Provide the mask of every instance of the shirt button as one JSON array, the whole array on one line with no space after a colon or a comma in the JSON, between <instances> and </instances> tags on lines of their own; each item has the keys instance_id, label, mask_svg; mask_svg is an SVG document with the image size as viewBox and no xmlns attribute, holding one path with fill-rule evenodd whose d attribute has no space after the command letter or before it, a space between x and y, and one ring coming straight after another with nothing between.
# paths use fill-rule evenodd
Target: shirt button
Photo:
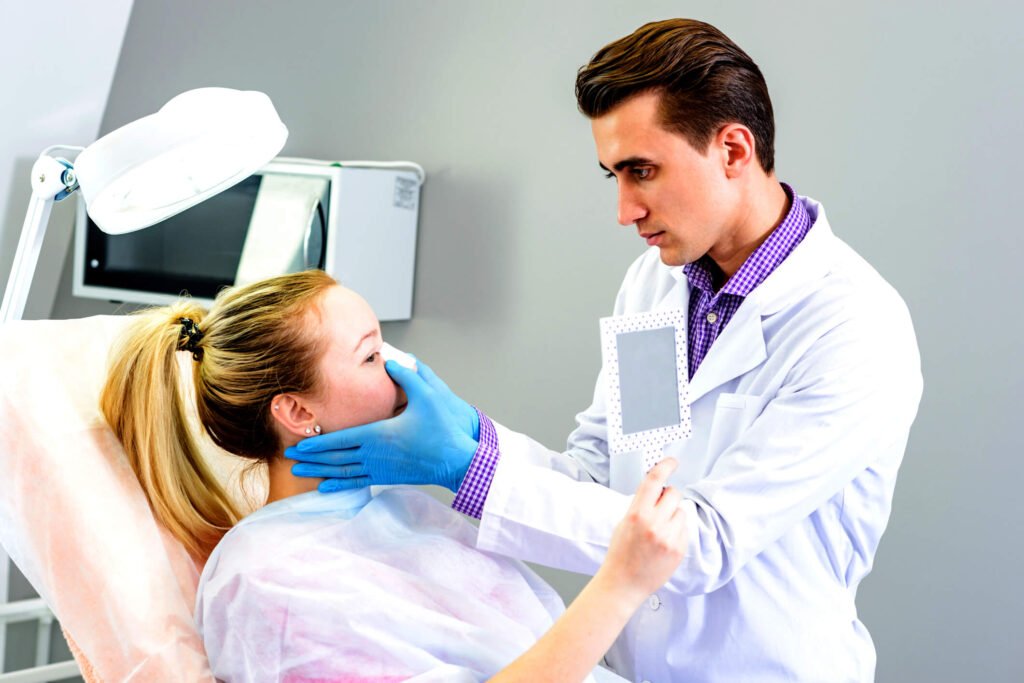
<instances>
[{"instance_id":1,"label":"shirt button","mask_svg":"<svg viewBox=\"0 0 1024 683\"><path fill-rule=\"evenodd\" d=\"M659 609L661 605L661 600L655 593L649 597L648 602L650 609L655 611Z\"/></svg>"},{"instance_id":2,"label":"shirt button","mask_svg":"<svg viewBox=\"0 0 1024 683\"><path fill-rule=\"evenodd\" d=\"M718 319L718 315L714 312L709 312L706 317L707 322L712 324L716 323Z\"/></svg>"}]
</instances>

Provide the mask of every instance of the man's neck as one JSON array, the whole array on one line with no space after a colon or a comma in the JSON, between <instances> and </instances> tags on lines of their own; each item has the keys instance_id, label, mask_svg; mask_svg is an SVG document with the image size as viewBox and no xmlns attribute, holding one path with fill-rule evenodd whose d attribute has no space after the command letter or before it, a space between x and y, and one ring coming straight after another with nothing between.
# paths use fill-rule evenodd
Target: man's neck
<instances>
[{"instance_id":1,"label":"man's neck","mask_svg":"<svg viewBox=\"0 0 1024 683\"><path fill-rule=\"evenodd\" d=\"M750 193L750 199L737 217L736 228L725 243L712 248L708 255L714 262L720 272L714 275L716 292L729 280L750 256L785 218L791 206L790 199L782 186L773 174L764 178Z\"/></svg>"}]
</instances>

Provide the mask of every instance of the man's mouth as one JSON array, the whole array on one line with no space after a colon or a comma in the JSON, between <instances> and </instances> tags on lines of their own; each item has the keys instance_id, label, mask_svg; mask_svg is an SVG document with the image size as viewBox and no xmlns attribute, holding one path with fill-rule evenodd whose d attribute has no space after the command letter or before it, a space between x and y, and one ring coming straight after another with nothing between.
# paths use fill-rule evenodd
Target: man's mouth
<instances>
[{"instance_id":1,"label":"man's mouth","mask_svg":"<svg viewBox=\"0 0 1024 683\"><path fill-rule=\"evenodd\" d=\"M662 236L666 233L663 231L656 232L643 232L639 233L640 237L646 240L647 244L650 246L654 246L660 243Z\"/></svg>"}]
</instances>

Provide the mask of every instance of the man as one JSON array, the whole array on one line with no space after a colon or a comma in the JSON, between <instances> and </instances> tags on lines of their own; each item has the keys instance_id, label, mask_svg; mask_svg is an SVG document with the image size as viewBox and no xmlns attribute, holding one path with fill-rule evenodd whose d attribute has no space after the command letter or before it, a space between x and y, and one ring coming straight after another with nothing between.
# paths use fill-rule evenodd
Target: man
<instances>
[{"instance_id":1,"label":"man","mask_svg":"<svg viewBox=\"0 0 1024 683\"><path fill-rule=\"evenodd\" d=\"M620 224L633 225L652 248L630 266L616 300L615 315L680 308L687 311L692 437L664 448L680 465L670 482L680 489L687 522L686 555L672 579L635 615L606 658L614 669L635 681L872 681L875 664L874 646L853 605L858 584L868 572L888 518L895 479L921 394L920 361L909 315L897 292L832 232L820 203L799 195L774 177L772 106L757 64L719 30L696 20L652 22L602 49L578 74L576 91L580 109L591 121L599 163L618 184ZM599 377L592 405L580 415L565 453L555 453L475 412L424 367L419 374L389 365L389 371L410 396L406 412L392 420L311 440L288 455L320 466L296 465L296 471L332 477L320 489L396 483L441 483L456 492L455 508L480 519L479 548L574 571L594 573L643 469L640 455L608 456L604 387Z\"/></svg>"}]
</instances>

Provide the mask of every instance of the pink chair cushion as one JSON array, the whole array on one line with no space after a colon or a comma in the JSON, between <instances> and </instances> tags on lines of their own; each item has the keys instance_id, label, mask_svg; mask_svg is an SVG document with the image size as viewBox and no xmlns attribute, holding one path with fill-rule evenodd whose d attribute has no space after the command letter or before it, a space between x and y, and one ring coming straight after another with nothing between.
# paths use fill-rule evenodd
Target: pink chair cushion
<instances>
[{"instance_id":1,"label":"pink chair cushion","mask_svg":"<svg viewBox=\"0 0 1024 683\"><path fill-rule=\"evenodd\" d=\"M19 321L0 328L0 542L53 611L92 669L92 675L104 681L213 681L200 637L192 621L199 570L181 545L156 523L118 441L107 427L97 406L112 343L128 320L118 315L66 321ZM217 466L227 474L240 463L233 459L220 461Z\"/></svg>"}]
</instances>

